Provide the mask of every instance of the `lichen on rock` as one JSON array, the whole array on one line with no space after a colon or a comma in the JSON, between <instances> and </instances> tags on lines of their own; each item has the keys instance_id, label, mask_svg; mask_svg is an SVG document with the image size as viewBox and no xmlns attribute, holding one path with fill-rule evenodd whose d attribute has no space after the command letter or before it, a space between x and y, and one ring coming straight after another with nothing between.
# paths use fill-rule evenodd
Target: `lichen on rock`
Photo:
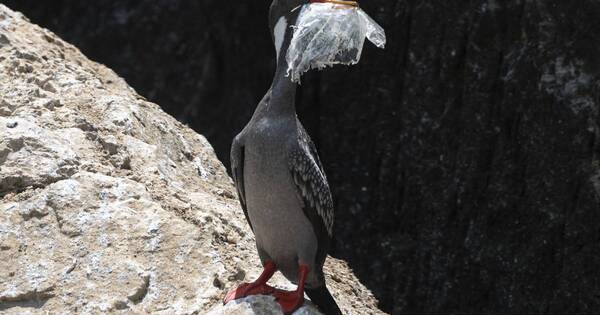
<instances>
[{"instance_id":1,"label":"lichen on rock","mask_svg":"<svg viewBox=\"0 0 600 315\"><path fill-rule=\"evenodd\" d=\"M111 70L86 58L75 48L48 31L32 24L20 14L0 5L0 312L4 314L93 313L230 314L252 314L252 310L276 310L277 305L270 297L255 297L222 306L221 300L227 290L241 281L252 279L260 273L260 265L254 249L253 236L238 205L230 178L205 139L163 112L158 105L146 101ZM329 258L325 268L336 276L330 279L331 288L344 312L351 314L377 314L376 301L367 289L362 286L343 262ZM308 304L296 314L318 314L317 310ZM289 288L289 283L279 275L273 283L282 288Z\"/></svg>"}]
</instances>

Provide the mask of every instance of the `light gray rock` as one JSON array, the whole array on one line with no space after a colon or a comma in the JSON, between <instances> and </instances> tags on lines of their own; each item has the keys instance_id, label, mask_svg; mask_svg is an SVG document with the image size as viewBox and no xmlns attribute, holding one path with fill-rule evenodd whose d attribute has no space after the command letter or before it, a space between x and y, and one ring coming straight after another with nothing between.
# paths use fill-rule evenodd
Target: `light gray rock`
<instances>
[{"instance_id":1,"label":"light gray rock","mask_svg":"<svg viewBox=\"0 0 600 315\"><path fill-rule=\"evenodd\" d=\"M224 306L219 306L207 313L207 315L229 315L233 314L240 315L251 315L255 314L268 315L283 315L283 313L273 297L267 296L253 296L231 302ZM308 302L300 308L294 312L294 315L301 315L322 314L313 306Z\"/></svg>"},{"instance_id":2,"label":"light gray rock","mask_svg":"<svg viewBox=\"0 0 600 315\"><path fill-rule=\"evenodd\" d=\"M261 271L251 232L239 207L231 181L206 140L165 113L155 104L146 101L110 70L85 58L76 48L62 41L53 34L30 23L21 15L0 4L0 167L0 314L124 313L197 314L278 314L278 305L269 297L255 297L221 306L221 300L227 290L244 280L254 279ZM329 258L325 269L334 276L328 282L341 307L349 314L378 314L375 299L357 280L343 262ZM271 284L284 288L294 288L278 275ZM308 304L295 314L317 314L316 309Z\"/></svg>"}]
</instances>

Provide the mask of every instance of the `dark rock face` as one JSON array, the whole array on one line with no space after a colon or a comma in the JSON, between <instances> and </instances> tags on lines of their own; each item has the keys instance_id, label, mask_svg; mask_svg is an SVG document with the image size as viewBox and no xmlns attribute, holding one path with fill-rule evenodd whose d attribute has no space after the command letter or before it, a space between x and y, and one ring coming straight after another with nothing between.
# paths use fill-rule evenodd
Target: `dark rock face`
<instances>
[{"instance_id":1,"label":"dark rock face","mask_svg":"<svg viewBox=\"0 0 600 315\"><path fill-rule=\"evenodd\" d=\"M591 314L600 312L600 76L600 4L596 1L433 1L377 0L362 2L363 8L387 29L389 45L384 52L368 47L359 66L311 74L304 79L298 107L301 117L318 146L333 189L337 212L335 255L347 259L366 284L377 294L384 309L394 314ZM226 162L231 138L242 128L270 83L274 55L267 28L268 1L111 1L55 1L44 6L38 1L3 1L81 48L87 55L114 68L144 95L164 106L167 111L206 135Z\"/></svg>"}]
</instances>

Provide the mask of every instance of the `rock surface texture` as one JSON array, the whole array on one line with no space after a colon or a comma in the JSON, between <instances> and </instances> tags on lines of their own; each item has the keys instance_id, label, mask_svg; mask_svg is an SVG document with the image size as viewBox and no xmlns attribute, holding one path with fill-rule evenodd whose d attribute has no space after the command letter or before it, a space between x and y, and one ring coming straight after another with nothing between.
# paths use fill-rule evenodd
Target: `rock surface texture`
<instances>
[{"instance_id":1,"label":"rock surface texture","mask_svg":"<svg viewBox=\"0 0 600 315\"><path fill-rule=\"evenodd\" d=\"M87 59L75 48L48 31L29 23L25 17L0 4L0 314L126 313L197 314L279 314L278 305L269 297L255 297L221 307L221 297L239 281L256 278L261 269L255 252L252 235L235 198L231 181L206 140L162 111L158 106L143 99L111 70ZM329 258L327 265L330 286L341 306L349 314L379 314L375 299L357 280L344 262ZM308 302L297 314L319 314ZM286 289L290 286L281 276L273 282Z\"/></svg>"}]
</instances>

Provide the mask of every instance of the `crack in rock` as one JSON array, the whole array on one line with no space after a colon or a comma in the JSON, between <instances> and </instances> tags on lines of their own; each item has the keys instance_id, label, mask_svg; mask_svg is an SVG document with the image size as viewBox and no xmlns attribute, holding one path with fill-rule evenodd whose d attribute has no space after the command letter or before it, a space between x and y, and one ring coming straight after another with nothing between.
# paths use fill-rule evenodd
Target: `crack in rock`
<instances>
[{"instance_id":1,"label":"crack in rock","mask_svg":"<svg viewBox=\"0 0 600 315\"><path fill-rule=\"evenodd\" d=\"M0 311L15 307L32 308L41 308L50 298L54 297L54 286L52 286L38 292L37 289L30 291L23 292L19 292L12 294L0 295Z\"/></svg>"},{"instance_id":2,"label":"crack in rock","mask_svg":"<svg viewBox=\"0 0 600 315\"><path fill-rule=\"evenodd\" d=\"M150 284L150 275L141 275L141 277L143 281L142 285L139 287L135 288L134 292L127 297L129 300L135 304L139 304L145 297L147 295Z\"/></svg>"}]
</instances>

